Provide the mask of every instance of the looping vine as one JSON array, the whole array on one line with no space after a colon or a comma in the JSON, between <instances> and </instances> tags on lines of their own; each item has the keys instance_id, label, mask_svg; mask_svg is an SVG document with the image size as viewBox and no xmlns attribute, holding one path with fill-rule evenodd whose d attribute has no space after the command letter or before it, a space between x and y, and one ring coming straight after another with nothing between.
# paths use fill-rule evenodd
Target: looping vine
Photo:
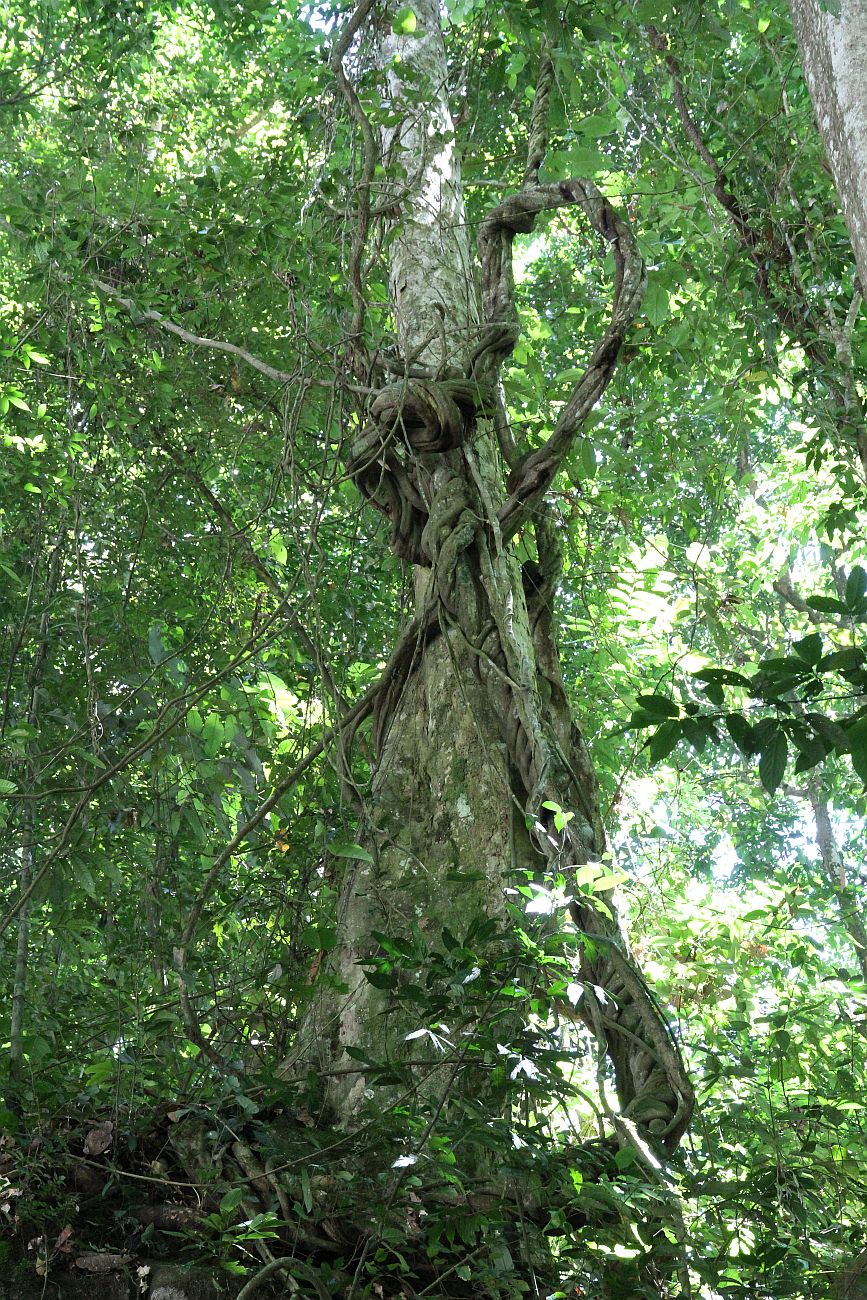
<instances>
[{"instance_id":1,"label":"looping vine","mask_svg":"<svg viewBox=\"0 0 867 1300\"><path fill-rule=\"evenodd\" d=\"M591 181L575 178L555 184L532 185L509 197L487 214L480 227L478 241L482 271L482 296L486 327L471 359L471 370L474 375L486 375L509 355L517 341L520 327L515 298L512 246L517 235L532 233L539 213L567 206L579 206L592 228L612 247L615 259L614 304L611 321L632 320L640 304L643 287L643 268L628 226ZM629 265L639 273L629 277L624 274Z\"/></svg>"},{"instance_id":2,"label":"looping vine","mask_svg":"<svg viewBox=\"0 0 867 1300\"><path fill-rule=\"evenodd\" d=\"M435 500L443 492L431 486L431 457L459 449L475 427L476 417L485 404L484 393L477 382L453 379L435 380L408 379L402 383L384 387L370 404L367 423L351 446L346 470L364 495L392 521L392 549L405 560L428 567L434 563L445 530L455 523L461 512L453 508L454 485L447 494L449 502Z\"/></svg>"},{"instance_id":3,"label":"looping vine","mask_svg":"<svg viewBox=\"0 0 867 1300\"><path fill-rule=\"evenodd\" d=\"M565 873L604 854L595 775L583 737L571 721L552 628L552 601L561 566L557 535L540 502L581 426L613 375L621 344L641 305L646 273L629 227L591 182L573 179L556 185L534 185L530 179L522 190L496 206L482 222L479 237L485 325L463 380L407 378L382 390L369 406L366 424L351 449L348 471L366 497L392 520L394 551L431 572L420 607L384 672L374 718L377 752L383 757L391 724L429 642L443 631L461 637L474 652L477 673L497 718L536 845L552 871ZM540 212L576 205L613 254L615 270L611 318L546 444L511 459L506 501L495 502L479 475L474 448L479 414L490 414L479 392L495 392L500 368L520 334L511 251L516 234L532 232ZM677 1047L625 943L610 895L601 900L578 894L569 910L584 940L579 964L588 992L584 1018L613 1067L621 1113L667 1151L675 1149L692 1113L692 1092ZM538 557L519 568L504 544L527 520L532 506ZM548 803L573 810L575 818L560 832L542 809ZM461 559L472 550L474 559L461 578Z\"/></svg>"},{"instance_id":4,"label":"looping vine","mask_svg":"<svg viewBox=\"0 0 867 1300\"><path fill-rule=\"evenodd\" d=\"M476 409L476 391L472 385L461 381L445 380L438 382L412 379L403 384L390 386L382 390L371 404L370 415L384 436L399 432L409 447L419 454L451 450L461 445L472 425Z\"/></svg>"}]
</instances>

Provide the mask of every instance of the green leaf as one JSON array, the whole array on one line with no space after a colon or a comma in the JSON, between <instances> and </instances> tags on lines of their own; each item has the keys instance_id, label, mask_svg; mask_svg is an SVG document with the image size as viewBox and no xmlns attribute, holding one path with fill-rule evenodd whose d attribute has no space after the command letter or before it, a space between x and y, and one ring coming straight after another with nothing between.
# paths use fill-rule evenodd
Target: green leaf
<instances>
[{"instance_id":1,"label":"green leaf","mask_svg":"<svg viewBox=\"0 0 867 1300\"><path fill-rule=\"evenodd\" d=\"M817 632L794 643L792 648L799 657L811 666L816 666L822 658L822 635Z\"/></svg>"},{"instance_id":2,"label":"green leaf","mask_svg":"<svg viewBox=\"0 0 867 1300\"><path fill-rule=\"evenodd\" d=\"M851 569L847 582L845 596L846 605L852 610L856 610L860 605L867 592L867 573L859 564Z\"/></svg>"},{"instance_id":3,"label":"green leaf","mask_svg":"<svg viewBox=\"0 0 867 1300\"><path fill-rule=\"evenodd\" d=\"M826 749L821 740L814 736L802 737L796 736L795 738L799 753L795 763L795 773L801 774L812 769L825 759Z\"/></svg>"},{"instance_id":4,"label":"green leaf","mask_svg":"<svg viewBox=\"0 0 867 1300\"><path fill-rule=\"evenodd\" d=\"M862 781L867 785L867 722L861 722L850 730L847 737L851 747L851 757L853 768Z\"/></svg>"},{"instance_id":5,"label":"green leaf","mask_svg":"<svg viewBox=\"0 0 867 1300\"><path fill-rule=\"evenodd\" d=\"M612 160L598 150L581 146L573 146L565 152L565 156L560 159L562 169L560 174L567 176L585 176L612 169Z\"/></svg>"},{"instance_id":6,"label":"green leaf","mask_svg":"<svg viewBox=\"0 0 867 1300\"><path fill-rule=\"evenodd\" d=\"M788 753L788 746L785 734L777 729L769 741L764 744L761 752L759 764L759 773L762 784L769 794L774 794L781 783L785 772Z\"/></svg>"},{"instance_id":7,"label":"green leaf","mask_svg":"<svg viewBox=\"0 0 867 1300\"><path fill-rule=\"evenodd\" d=\"M155 624L151 626L148 635L148 651L152 660L155 664L159 664L165 659L168 652L163 640L162 626Z\"/></svg>"},{"instance_id":8,"label":"green leaf","mask_svg":"<svg viewBox=\"0 0 867 1300\"><path fill-rule=\"evenodd\" d=\"M639 695L636 700L641 711L658 718L677 718L681 715L679 706L667 696L652 693Z\"/></svg>"},{"instance_id":9,"label":"green leaf","mask_svg":"<svg viewBox=\"0 0 867 1300\"><path fill-rule=\"evenodd\" d=\"M594 445L590 439L586 438L581 438L578 446L579 457L582 474L585 480L589 480L594 478L596 474L598 466Z\"/></svg>"},{"instance_id":10,"label":"green leaf","mask_svg":"<svg viewBox=\"0 0 867 1300\"><path fill-rule=\"evenodd\" d=\"M281 535L275 532L271 537L269 543L269 548L273 556L279 565L284 566L287 564L288 552L286 545Z\"/></svg>"},{"instance_id":11,"label":"green leaf","mask_svg":"<svg viewBox=\"0 0 867 1300\"><path fill-rule=\"evenodd\" d=\"M696 679L703 682L714 682L727 685L736 685L748 688L751 684L749 678L734 670L719 668L707 668L692 674Z\"/></svg>"},{"instance_id":12,"label":"green leaf","mask_svg":"<svg viewBox=\"0 0 867 1300\"><path fill-rule=\"evenodd\" d=\"M238 1207L244 1199L246 1192L246 1188L240 1187L232 1189L223 1196L219 1204L219 1209L220 1215L227 1219Z\"/></svg>"},{"instance_id":13,"label":"green leaf","mask_svg":"<svg viewBox=\"0 0 867 1300\"><path fill-rule=\"evenodd\" d=\"M711 703L719 708L723 707L725 701L725 697L722 685L720 683L711 681L703 684L702 688L706 696Z\"/></svg>"},{"instance_id":14,"label":"green leaf","mask_svg":"<svg viewBox=\"0 0 867 1300\"><path fill-rule=\"evenodd\" d=\"M304 1208L307 1214L311 1214L313 1210L313 1197L309 1172L306 1167L302 1167L301 1172L301 1179L302 1197Z\"/></svg>"},{"instance_id":15,"label":"green leaf","mask_svg":"<svg viewBox=\"0 0 867 1300\"><path fill-rule=\"evenodd\" d=\"M329 845L329 852L336 857L348 859L355 859L372 864L374 859L370 852L360 845L354 842L336 843Z\"/></svg>"},{"instance_id":16,"label":"green leaf","mask_svg":"<svg viewBox=\"0 0 867 1300\"><path fill-rule=\"evenodd\" d=\"M591 886L592 892L603 892L616 888L627 880L628 876L625 873L617 871L618 872L607 872L594 879Z\"/></svg>"},{"instance_id":17,"label":"green leaf","mask_svg":"<svg viewBox=\"0 0 867 1300\"><path fill-rule=\"evenodd\" d=\"M677 721L667 721L660 726L647 744L648 753L652 763L657 763L663 760L673 751L681 737L681 723Z\"/></svg>"},{"instance_id":18,"label":"green leaf","mask_svg":"<svg viewBox=\"0 0 867 1300\"><path fill-rule=\"evenodd\" d=\"M651 277L646 290L642 305L647 318L654 327L658 328L670 316L670 301L668 288Z\"/></svg>"},{"instance_id":19,"label":"green leaf","mask_svg":"<svg viewBox=\"0 0 867 1300\"><path fill-rule=\"evenodd\" d=\"M392 32L396 35L402 36L413 34L417 28L417 18L415 13L411 7L405 6L398 11L392 23Z\"/></svg>"},{"instance_id":20,"label":"green leaf","mask_svg":"<svg viewBox=\"0 0 867 1300\"><path fill-rule=\"evenodd\" d=\"M637 1156L637 1151L631 1146L626 1146L615 1152L615 1164L618 1169L623 1170L628 1168L635 1163Z\"/></svg>"},{"instance_id":21,"label":"green leaf","mask_svg":"<svg viewBox=\"0 0 867 1300\"><path fill-rule=\"evenodd\" d=\"M807 599L806 603L808 607L818 612L838 614L845 614L849 613L848 606L835 597L816 596Z\"/></svg>"},{"instance_id":22,"label":"green leaf","mask_svg":"<svg viewBox=\"0 0 867 1300\"><path fill-rule=\"evenodd\" d=\"M818 665L820 671L832 671L845 672L860 668L864 665L867 656L861 647L849 647L842 650L832 652L823 656Z\"/></svg>"}]
</instances>

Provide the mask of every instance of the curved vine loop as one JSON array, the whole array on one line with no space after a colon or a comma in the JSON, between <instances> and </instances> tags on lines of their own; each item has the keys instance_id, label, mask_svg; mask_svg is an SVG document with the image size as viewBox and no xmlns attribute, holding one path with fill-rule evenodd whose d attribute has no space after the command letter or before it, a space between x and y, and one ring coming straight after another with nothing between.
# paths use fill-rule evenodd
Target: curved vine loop
<instances>
[{"instance_id":1,"label":"curved vine loop","mask_svg":"<svg viewBox=\"0 0 867 1300\"><path fill-rule=\"evenodd\" d=\"M484 404L484 395L478 382L457 379L425 380L413 378L381 389L370 405L367 422L352 443L346 470L366 498L392 521L392 550L409 562L428 567L434 562L436 551L431 545L431 519L437 513L436 533L442 533L444 513L434 511L433 463L429 458L459 449L474 428L477 414Z\"/></svg>"},{"instance_id":2,"label":"curved vine loop","mask_svg":"<svg viewBox=\"0 0 867 1300\"><path fill-rule=\"evenodd\" d=\"M539 213L568 206L579 206L592 229L603 239L614 256L615 268L613 300L610 322L595 346L583 374L562 411L552 435L542 447L521 457L510 476L507 499L500 512L499 521L504 540L512 536L527 518L531 508L549 486L581 426L605 390L615 370L620 348L640 308L646 282L646 271L629 226L591 181L575 178L558 183L530 186L511 196L488 213L481 226L478 239L482 269L482 295L486 326L470 360L471 375L487 381L493 378L517 342L520 327L516 304L512 249L516 235L533 231Z\"/></svg>"},{"instance_id":3,"label":"curved vine loop","mask_svg":"<svg viewBox=\"0 0 867 1300\"><path fill-rule=\"evenodd\" d=\"M630 228L592 183L578 178L551 185L534 185L540 146L532 153L523 190L502 202L486 216L479 233L485 330L469 362L472 376L495 383L500 367L517 342L520 326L516 304L512 252L515 235L532 231L541 212L576 204L613 254L615 270L611 318L545 445L511 459L508 495L497 516L504 543L533 515L538 561L525 564L521 570L534 660L528 671L503 620L509 597L493 564L484 576L491 618L479 660L480 673L502 725L504 738L523 791L525 812L533 820L535 843L553 871L565 873L604 856L605 840L598 812L597 783L587 748L568 711L552 626L551 603L561 561L556 534L540 503L582 425L614 374L620 348L640 308L646 281L645 269ZM674 1151L691 1118L695 1098L678 1047L626 943L610 891L600 898L576 892L569 909L583 940L580 966L586 992L580 1011L612 1065L622 1116L637 1123L665 1152ZM559 832L544 804L572 809L576 817Z\"/></svg>"}]
</instances>

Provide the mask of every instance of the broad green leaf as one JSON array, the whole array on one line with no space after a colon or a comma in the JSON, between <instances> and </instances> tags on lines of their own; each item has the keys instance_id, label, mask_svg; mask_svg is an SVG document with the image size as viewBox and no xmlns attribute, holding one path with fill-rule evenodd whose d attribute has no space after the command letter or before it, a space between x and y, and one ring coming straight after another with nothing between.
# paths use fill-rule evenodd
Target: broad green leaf
<instances>
[{"instance_id":1,"label":"broad green leaf","mask_svg":"<svg viewBox=\"0 0 867 1300\"><path fill-rule=\"evenodd\" d=\"M832 652L823 656L818 665L819 671L837 671L844 672L863 667L867 656L861 647L849 647L842 650Z\"/></svg>"},{"instance_id":2,"label":"broad green leaf","mask_svg":"<svg viewBox=\"0 0 867 1300\"><path fill-rule=\"evenodd\" d=\"M847 614L849 611L848 606L835 597L815 596L807 599L806 604L811 608L818 612L836 614Z\"/></svg>"},{"instance_id":3,"label":"broad green leaf","mask_svg":"<svg viewBox=\"0 0 867 1300\"><path fill-rule=\"evenodd\" d=\"M595 892L601 892L613 889L624 883L628 878L627 874L620 872L609 872L597 877L592 884L592 890Z\"/></svg>"},{"instance_id":4,"label":"broad green leaf","mask_svg":"<svg viewBox=\"0 0 867 1300\"><path fill-rule=\"evenodd\" d=\"M785 734L778 730L764 745L761 752L759 764L759 773L762 784L769 794L773 794L782 782L786 766L788 751L788 746Z\"/></svg>"},{"instance_id":5,"label":"broad green leaf","mask_svg":"<svg viewBox=\"0 0 867 1300\"><path fill-rule=\"evenodd\" d=\"M677 721L668 721L660 726L647 744L648 753L652 763L657 763L662 761L673 751L681 737L681 723Z\"/></svg>"},{"instance_id":6,"label":"broad green leaf","mask_svg":"<svg viewBox=\"0 0 867 1300\"><path fill-rule=\"evenodd\" d=\"M403 36L412 34L416 31L417 25L417 16L411 7L405 6L398 11L392 22L392 30L394 34Z\"/></svg>"},{"instance_id":7,"label":"broad green leaf","mask_svg":"<svg viewBox=\"0 0 867 1300\"><path fill-rule=\"evenodd\" d=\"M651 276L643 300L643 309L649 320L654 327L658 328L670 316L669 295L669 289Z\"/></svg>"},{"instance_id":8,"label":"broad green leaf","mask_svg":"<svg viewBox=\"0 0 867 1300\"><path fill-rule=\"evenodd\" d=\"M309 1171L305 1165L301 1170L301 1179L302 1197L304 1208L307 1214L311 1214L313 1210L313 1197Z\"/></svg>"},{"instance_id":9,"label":"broad green leaf","mask_svg":"<svg viewBox=\"0 0 867 1300\"><path fill-rule=\"evenodd\" d=\"M677 718L680 714L680 707L668 697L658 694L642 694L637 697L637 702L641 711L658 718Z\"/></svg>"},{"instance_id":10,"label":"broad green leaf","mask_svg":"<svg viewBox=\"0 0 867 1300\"><path fill-rule=\"evenodd\" d=\"M328 850L335 857L350 859L355 859L369 863L373 863L374 859L370 852L360 845L353 842L346 843L334 843L329 845Z\"/></svg>"},{"instance_id":11,"label":"broad green leaf","mask_svg":"<svg viewBox=\"0 0 867 1300\"><path fill-rule=\"evenodd\" d=\"M847 582L845 595L846 605L853 610L859 607L867 592L867 573L861 565L855 565L850 572Z\"/></svg>"},{"instance_id":12,"label":"broad green leaf","mask_svg":"<svg viewBox=\"0 0 867 1300\"><path fill-rule=\"evenodd\" d=\"M818 632L793 643L793 649L799 657L812 666L818 665L822 657L822 636Z\"/></svg>"},{"instance_id":13,"label":"broad green leaf","mask_svg":"<svg viewBox=\"0 0 867 1300\"><path fill-rule=\"evenodd\" d=\"M240 1205L247 1194L246 1189L242 1187L232 1189L223 1196L219 1204L219 1212L225 1218L229 1217Z\"/></svg>"}]
</instances>

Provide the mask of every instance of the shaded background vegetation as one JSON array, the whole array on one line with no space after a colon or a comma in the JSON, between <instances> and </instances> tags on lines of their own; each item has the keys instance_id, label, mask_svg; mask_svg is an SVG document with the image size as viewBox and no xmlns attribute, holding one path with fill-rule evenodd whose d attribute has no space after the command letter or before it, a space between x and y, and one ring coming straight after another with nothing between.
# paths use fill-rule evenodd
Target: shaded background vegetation
<instances>
[{"instance_id":1,"label":"shaded background vegetation","mask_svg":"<svg viewBox=\"0 0 867 1300\"><path fill-rule=\"evenodd\" d=\"M7 1250L42 1236L44 1256L69 1222L74 1242L160 1240L119 1208L124 1170L160 1181L191 1167L167 1138L167 1115L193 1114L212 1153L240 1132L293 1169L287 1204L302 1240L367 1199L374 1207L372 1268L400 1279L414 1171L393 1196L394 1128L352 1139L369 1172L339 1177L307 1131L304 1088L275 1079L334 935L336 884L356 836L371 752L363 727L350 751L337 739L290 781L288 777L379 673L409 599L409 581L343 470L352 397L341 345L351 306L345 272L358 145L324 58L336 13L327 6L144 4L10 8L0 55L2 227L0 231L0 569L3 963L11 975L3 1008ZM520 181L539 40L547 35L557 71L547 176L588 175L629 213L651 274L644 312L593 425L553 488L567 560L558 613L566 681L598 767L636 950L686 1050L701 1109L676 1167L696 1295L825 1296L863 1249L864 1192L863 703L864 540L861 390L867 347L848 243L812 120L786 10L775 3L589 6L450 0L447 36L471 224ZM512 916L522 965L484 971L473 998L508 985L525 1019L523 1049L502 1061L503 1114L490 1118L492 1161L514 1165L544 1203L564 1282L594 1295L594 1258L639 1254L650 1186L627 1164L613 1180L570 1166L570 1144L597 1131L596 1060L572 1015L568 933L550 920L558 883L516 879ZM572 217L560 214L519 250L523 335L506 376L509 410L531 439L544 439L608 310L605 284ZM499 1209L445 1198L413 1230L432 1259L458 1260L459 1277L505 1286L510 1256L475 1256ZM230 1197L220 1224L193 1247L237 1268L253 1266ZM451 1154L485 1119L468 1112L424 1152L447 1188ZM71 1185L66 1154L110 1122L110 1145L90 1157L97 1183ZM284 375L280 383L231 354L166 333L151 311L191 334L238 344ZM739 228L684 124L682 102L746 220ZM388 331L384 272L375 263L366 286L373 326ZM472 929L455 935L454 981L473 969ZM382 959L398 969L430 968L423 942ZM257 822L257 810L282 780L286 790ZM231 1189L212 1158L215 1199Z\"/></svg>"}]
</instances>

